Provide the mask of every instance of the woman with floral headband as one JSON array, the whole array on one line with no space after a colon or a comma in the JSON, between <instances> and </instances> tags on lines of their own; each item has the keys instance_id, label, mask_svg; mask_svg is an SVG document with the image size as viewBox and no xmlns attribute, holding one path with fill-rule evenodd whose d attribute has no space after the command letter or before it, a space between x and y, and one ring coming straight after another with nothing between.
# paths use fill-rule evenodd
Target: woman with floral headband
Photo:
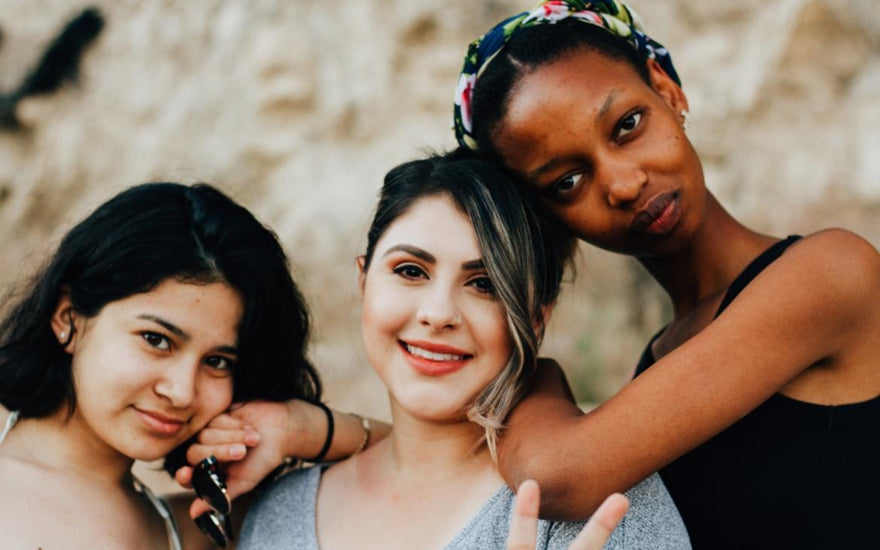
<instances>
[{"instance_id":1,"label":"woman with floral headband","mask_svg":"<svg viewBox=\"0 0 880 550\"><path fill-rule=\"evenodd\" d=\"M564 380L553 368L542 371L535 390L513 413L500 447L501 469L511 485L532 477L543 487L546 516L576 518L591 514L604 495L628 488L658 469L682 514L695 548L880 548L880 471L880 256L869 242L838 228L782 239L754 232L734 219L705 187L701 163L683 128L689 105L666 49L646 35L637 16L620 1L552 1L503 22L470 45L456 94L455 125L458 142L500 163L523 183L523 190L547 205L575 236L600 248L634 256L669 294L675 317L648 344L633 381L595 411L584 414L565 398Z\"/></svg>"}]
</instances>

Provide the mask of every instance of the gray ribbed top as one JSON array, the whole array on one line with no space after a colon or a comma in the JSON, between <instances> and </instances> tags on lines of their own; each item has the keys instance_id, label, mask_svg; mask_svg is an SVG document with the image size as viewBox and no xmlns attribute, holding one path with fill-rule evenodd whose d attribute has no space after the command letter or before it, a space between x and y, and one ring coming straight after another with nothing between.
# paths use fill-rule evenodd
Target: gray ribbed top
<instances>
[{"instance_id":1,"label":"gray ribbed top","mask_svg":"<svg viewBox=\"0 0 880 550\"><path fill-rule=\"evenodd\" d=\"M292 472L275 482L254 504L247 516L236 549L241 550L318 550L316 531L316 500L322 470L319 466ZM659 476L655 474L629 491L627 495L631 502L630 508L604 549L686 550L691 548L683 522ZM469 523L443 550L491 549L504 550L514 502L514 493L504 485L485 503L481 510ZM583 526L582 522L555 522L540 520L538 528L537 550L565 550Z\"/></svg>"}]
</instances>

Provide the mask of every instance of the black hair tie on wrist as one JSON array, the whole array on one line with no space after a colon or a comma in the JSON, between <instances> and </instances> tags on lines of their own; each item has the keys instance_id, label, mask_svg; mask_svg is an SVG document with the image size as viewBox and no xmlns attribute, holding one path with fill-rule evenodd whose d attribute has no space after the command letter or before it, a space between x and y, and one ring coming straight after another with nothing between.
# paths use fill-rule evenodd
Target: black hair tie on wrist
<instances>
[{"instance_id":1,"label":"black hair tie on wrist","mask_svg":"<svg viewBox=\"0 0 880 550\"><path fill-rule=\"evenodd\" d=\"M334 431L334 422L331 410L323 403L319 402L315 403L315 405L321 408L327 416L328 428L326 439L323 446L318 454L314 458L308 459L309 462L316 463L322 462L330 448L333 439Z\"/></svg>"}]
</instances>

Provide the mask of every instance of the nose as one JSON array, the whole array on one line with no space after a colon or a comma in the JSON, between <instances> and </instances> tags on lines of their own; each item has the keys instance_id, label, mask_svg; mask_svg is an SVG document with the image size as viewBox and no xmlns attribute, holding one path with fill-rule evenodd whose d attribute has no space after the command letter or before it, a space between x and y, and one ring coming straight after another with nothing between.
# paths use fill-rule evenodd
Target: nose
<instances>
[{"instance_id":1,"label":"nose","mask_svg":"<svg viewBox=\"0 0 880 550\"><path fill-rule=\"evenodd\" d=\"M619 208L637 200L646 184L648 179L645 171L635 164L618 160L613 160L605 163L601 170L599 177L605 191L607 203L613 208Z\"/></svg>"},{"instance_id":2,"label":"nose","mask_svg":"<svg viewBox=\"0 0 880 550\"><path fill-rule=\"evenodd\" d=\"M196 390L196 378L198 370L198 363L191 359L182 359L178 361L168 361L154 385L155 392L169 401L174 408L186 408L194 402Z\"/></svg>"},{"instance_id":3,"label":"nose","mask_svg":"<svg viewBox=\"0 0 880 550\"><path fill-rule=\"evenodd\" d=\"M454 293L438 286L427 292L420 303L417 312L417 322L430 328L435 332L440 332L446 329L453 329L461 325L463 320L456 303Z\"/></svg>"}]
</instances>

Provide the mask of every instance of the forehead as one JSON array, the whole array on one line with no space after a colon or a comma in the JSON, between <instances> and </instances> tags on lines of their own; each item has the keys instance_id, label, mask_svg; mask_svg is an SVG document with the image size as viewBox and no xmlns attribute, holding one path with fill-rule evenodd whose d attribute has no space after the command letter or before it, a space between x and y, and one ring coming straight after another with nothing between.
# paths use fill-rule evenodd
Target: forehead
<instances>
[{"instance_id":1,"label":"forehead","mask_svg":"<svg viewBox=\"0 0 880 550\"><path fill-rule=\"evenodd\" d=\"M475 231L469 218L448 195L437 195L418 199L401 215L391 223L377 244L377 250L380 254L386 249L397 244L405 243L414 245L429 251L445 252L451 254L465 256L472 259L480 256Z\"/></svg>"},{"instance_id":2,"label":"forehead","mask_svg":"<svg viewBox=\"0 0 880 550\"><path fill-rule=\"evenodd\" d=\"M167 279L148 292L134 294L106 305L98 317L110 316L115 317L136 318L143 315L159 317L189 332L211 334L212 336L228 338L234 334L243 312L243 302L238 292L226 283L219 282L203 284L184 282L173 279Z\"/></svg>"},{"instance_id":3,"label":"forehead","mask_svg":"<svg viewBox=\"0 0 880 550\"><path fill-rule=\"evenodd\" d=\"M521 146L524 142L533 147L544 145L547 138L560 132L571 131L571 123L576 119L578 133L586 131L596 126L599 116L614 99L632 92L643 93L651 90L635 69L625 62L591 50L579 49L562 55L557 59L540 65L524 74L518 81L510 94L504 116L496 128L493 137L500 150L514 140ZM584 122L589 122L588 128L583 127Z\"/></svg>"}]
</instances>

